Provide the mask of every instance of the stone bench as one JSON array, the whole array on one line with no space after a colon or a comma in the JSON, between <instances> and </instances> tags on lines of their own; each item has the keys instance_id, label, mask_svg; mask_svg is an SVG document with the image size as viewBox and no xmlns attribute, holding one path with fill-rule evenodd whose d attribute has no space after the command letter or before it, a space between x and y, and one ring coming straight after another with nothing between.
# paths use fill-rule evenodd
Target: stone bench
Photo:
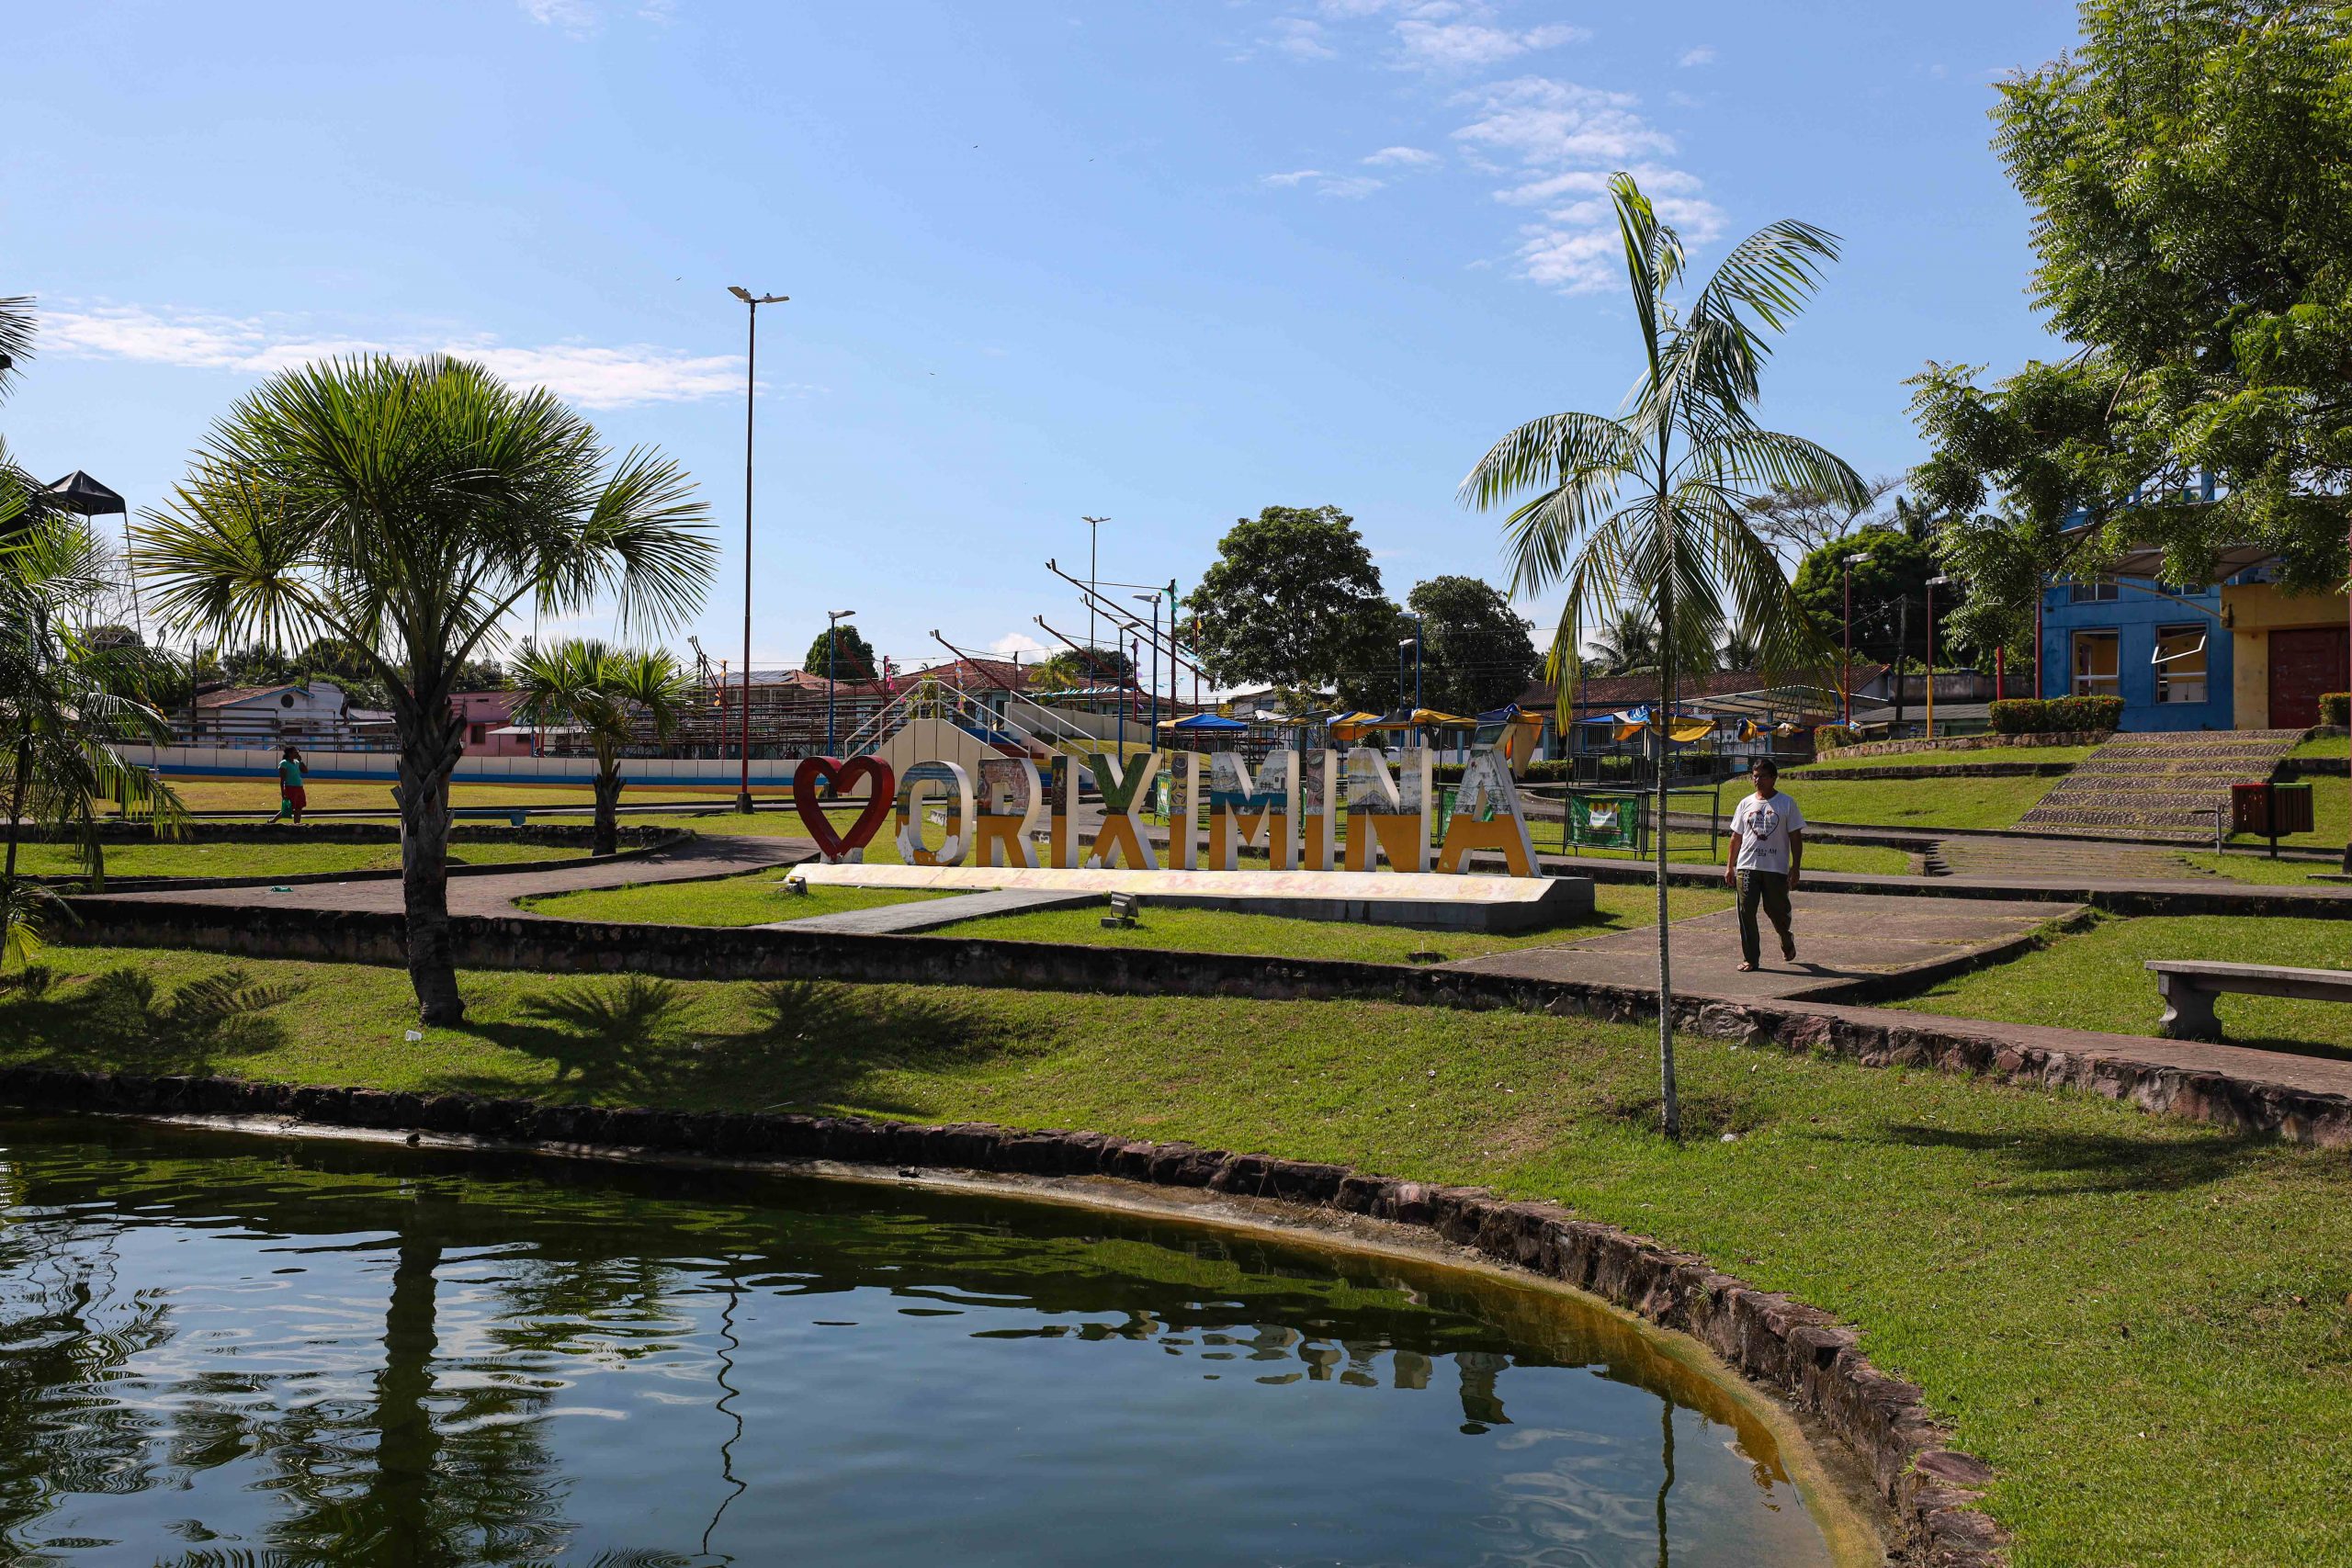
<instances>
[{"instance_id":1,"label":"stone bench","mask_svg":"<svg viewBox=\"0 0 2352 1568\"><path fill-rule=\"evenodd\" d=\"M2352 972L2213 961L2149 960L2143 966L2155 974L2164 1007L2157 1032L2169 1038L2219 1042L2223 1034L2213 1005L2222 992L2352 1003Z\"/></svg>"}]
</instances>

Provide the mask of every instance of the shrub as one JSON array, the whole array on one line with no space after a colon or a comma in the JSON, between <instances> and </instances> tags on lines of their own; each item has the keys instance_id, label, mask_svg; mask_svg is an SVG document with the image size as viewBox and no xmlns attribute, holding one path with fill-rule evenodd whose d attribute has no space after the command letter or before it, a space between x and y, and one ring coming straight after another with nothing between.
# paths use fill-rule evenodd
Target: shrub
<instances>
[{"instance_id":1,"label":"shrub","mask_svg":"<svg viewBox=\"0 0 2352 1568\"><path fill-rule=\"evenodd\" d=\"M2323 724L2339 728L2352 728L2352 693L2331 693L2323 694L2319 701L2320 720Z\"/></svg>"},{"instance_id":2,"label":"shrub","mask_svg":"<svg viewBox=\"0 0 2352 1568\"><path fill-rule=\"evenodd\" d=\"M1816 727L1813 732L1816 751L1825 752L1858 743L1860 738L1858 730L1848 726L1832 724Z\"/></svg>"},{"instance_id":3,"label":"shrub","mask_svg":"<svg viewBox=\"0 0 2352 1568\"><path fill-rule=\"evenodd\" d=\"M2112 731L2120 724L2124 705L2120 697L2078 695L2050 699L2007 699L1992 704L1987 713L1991 728L1997 733L2010 735L2062 732Z\"/></svg>"}]
</instances>

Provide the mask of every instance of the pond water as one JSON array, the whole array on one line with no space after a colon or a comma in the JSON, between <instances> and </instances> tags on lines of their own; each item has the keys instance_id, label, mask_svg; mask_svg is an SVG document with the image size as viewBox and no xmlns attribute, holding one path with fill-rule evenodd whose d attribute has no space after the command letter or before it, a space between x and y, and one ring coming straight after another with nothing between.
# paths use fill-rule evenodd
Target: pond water
<instances>
[{"instance_id":1,"label":"pond water","mask_svg":"<svg viewBox=\"0 0 2352 1568\"><path fill-rule=\"evenodd\" d=\"M222 1134L82 1119L0 1121L0 1561L19 1563L1105 1564L1823 1564L1831 1557L1766 1427L1627 1324L1557 1294L1440 1267L1142 1216L883 1184L670 1170Z\"/></svg>"}]
</instances>

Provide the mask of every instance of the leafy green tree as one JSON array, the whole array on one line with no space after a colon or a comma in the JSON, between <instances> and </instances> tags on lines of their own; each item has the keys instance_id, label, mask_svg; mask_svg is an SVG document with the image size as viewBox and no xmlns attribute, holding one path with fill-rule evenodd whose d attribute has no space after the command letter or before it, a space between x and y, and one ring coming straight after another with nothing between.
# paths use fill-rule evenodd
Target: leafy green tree
<instances>
[{"instance_id":1,"label":"leafy green tree","mask_svg":"<svg viewBox=\"0 0 2352 1568\"><path fill-rule=\"evenodd\" d=\"M621 761L625 750L640 739L663 740L676 731L693 703L695 688L673 655L666 650L614 649L594 639L569 639L543 649L526 640L514 664L521 696L514 713L517 722L541 728L571 727L584 731L598 769L594 783L594 855L617 852L617 806L622 788Z\"/></svg>"},{"instance_id":2,"label":"leafy green tree","mask_svg":"<svg viewBox=\"0 0 2352 1568\"><path fill-rule=\"evenodd\" d=\"M1600 628L1590 634L1585 647L1589 657L1582 663L1582 673L1608 677L1657 673L1659 660L1657 621L1638 607L1630 604L1619 607Z\"/></svg>"},{"instance_id":3,"label":"leafy green tree","mask_svg":"<svg viewBox=\"0 0 2352 1568\"><path fill-rule=\"evenodd\" d=\"M1889 527L1869 527L1826 544L1806 555L1793 579L1793 593L1814 620L1824 640L1845 647L1848 555L1862 557L1851 566L1852 645L1854 660L1924 661L1927 656L1926 583L1939 570L1928 545Z\"/></svg>"},{"instance_id":4,"label":"leafy green tree","mask_svg":"<svg viewBox=\"0 0 2352 1568\"><path fill-rule=\"evenodd\" d=\"M1421 700L1428 707L1472 716L1521 697L1541 663L1530 637L1533 626L1511 609L1507 595L1477 578L1446 574L1416 585L1407 597L1407 607L1420 617Z\"/></svg>"},{"instance_id":5,"label":"leafy green tree","mask_svg":"<svg viewBox=\"0 0 2352 1568\"><path fill-rule=\"evenodd\" d=\"M1867 489L1849 466L1810 441L1762 428L1753 417L1770 341L1799 313L1838 251L1834 235L1806 223L1783 220L1741 241L1685 301L1676 298L1684 277L1684 248L1627 173L1610 180L1645 362L1622 416L1566 412L1535 419L1505 435L1475 467L1461 487L1464 502L1485 510L1532 491L1508 516L1518 592L1532 594L1565 582L1566 599L1547 664L1566 721L1590 626L1634 610L1652 616L1659 628L1658 708L1672 711L1681 672L1711 668L1729 615L1754 640L1768 672L1823 668L1830 652L1788 584L1771 546L1752 525L1754 501L1775 488L1805 490L1865 505ZM1666 833L1655 837L1662 1124L1669 1138L1680 1135L1675 1074ZM1660 742L1656 820L1664 824L1669 772Z\"/></svg>"},{"instance_id":6,"label":"leafy green tree","mask_svg":"<svg viewBox=\"0 0 2352 1568\"><path fill-rule=\"evenodd\" d=\"M410 361L375 355L319 363L270 377L216 425L166 505L145 513L136 552L163 618L225 643L248 637L277 645L330 636L359 649L388 693L396 735L408 964L424 1022L453 1025L463 1018L447 915L447 787L466 734L449 702L464 669L526 602L555 616L608 599L623 628L673 624L699 605L714 555L687 475L675 464L643 447L615 457L589 425L548 391L511 389L478 365L438 355Z\"/></svg>"},{"instance_id":7,"label":"leafy green tree","mask_svg":"<svg viewBox=\"0 0 2352 1568\"><path fill-rule=\"evenodd\" d=\"M1133 661L1124 650L1096 646L1088 649L1060 649L1032 667L1032 682L1040 689L1049 691L1070 691L1103 687L1123 687L1132 683L1135 671Z\"/></svg>"},{"instance_id":8,"label":"leafy green tree","mask_svg":"<svg viewBox=\"0 0 2352 1568\"><path fill-rule=\"evenodd\" d=\"M869 682L877 679L878 664L875 652L854 624L843 624L819 634L808 649L801 668L811 676L831 677L844 682Z\"/></svg>"},{"instance_id":9,"label":"leafy green tree","mask_svg":"<svg viewBox=\"0 0 2352 1568\"><path fill-rule=\"evenodd\" d=\"M1329 504L1314 508L1267 506L1255 519L1240 518L1219 543L1219 554L1186 603L1195 615L1204 672L1221 686L1262 681L1293 693L1338 688L1346 701L1360 702L1367 691L1396 688L1397 606L1383 593L1379 573L1351 516Z\"/></svg>"},{"instance_id":10,"label":"leafy green tree","mask_svg":"<svg viewBox=\"0 0 2352 1568\"><path fill-rule=\"evenodd\" d=\"M2035 301L2075 352L1983 386L1981 366L1932 364L1915 380L1914 416L1932 453L1914 476L1923 501L1946 522L1945 557L1977 592L1985 629L2015 629L2044 572L2095 575L2124 547L2161 546L2169 581L2210 581L2218 547L2250 543L2274 550L2290 590L2332 589L2343 580L2352 442L2352 28L2343 6L2273 0L2087 0L2082 49L2002 86L1995 146L2031 211Z\"/></svg>"}]
</instances>

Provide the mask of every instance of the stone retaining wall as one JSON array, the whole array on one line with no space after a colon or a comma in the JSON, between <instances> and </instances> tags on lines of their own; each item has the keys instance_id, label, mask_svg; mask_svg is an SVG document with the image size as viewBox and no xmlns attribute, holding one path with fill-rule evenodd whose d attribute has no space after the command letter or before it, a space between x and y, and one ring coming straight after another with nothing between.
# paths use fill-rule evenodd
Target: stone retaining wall
<instances>
[{"instance_id":1,"label":"stone retaining wall","mask_svg":"<svg viewBox=\"0 0 2352 1568\"><path fill-rule=\"evenodd\" d=\"M2006 735L1991 732L1928 740L1924 739L1865 742L1834 749L1824 755L1852 756L1889 755L1931 751L1962 750L2008 747L2030 747L2097 745L2111 738L2112 731L2077 731Z\"/></svg>"},{"instance_id":2,"label":"stone retaining wall","mask_svg":"<svg viewBox=\"0 0 2352 1568\"><path fill-rule=\"evenodd\" d=\"M632 972L692 982L781 978L1001 987L1127 995L1241 996L1268 1000L1372 1000L1415 1006L1515 1010L1630 1023L1656 1018L1655 991L1464 969L931 936L678 927L500 917L452 917L451 936L459 966L560 973ZM2352 1098L2107 1056L2023 1046L1944 1021L1800 1002L1740 1002L1681 996L1676 999L1677 1024L1703 1035L1841 1056L1869 1066L1928 1066L2047 1088L2072 1088L2163 1112L2327 1146L2352 1146ZM55 931L57 944L172 947L254 957L404 965L403 921L398 914L83 898L70 901L80 919Z\"/></svg>"},{"instance_id":3,"label":"stone retaining wall","mask_svg":"<svg viewBox=\"0 0 2352 1568\"><path fill-rule=\"evenodd\" d=\"M1859 1334L1823 1311L1753 1287L1696 1258L1544 1202L1508 1201L1485 1189L1439 1186L1354 1173L1344 1167L1058 1130L1031 1131L973 1123L923 1124L793 1115L670 1111L189 1077L155 1077L0 1067L0 1100L35 1109L139 1114L279 1116L322 1125L426 1132L564 1149L609 1148L752 1161L827 1161L1057 1177L1099 1177L1273 1199L1425 1228L1487 1258L1566 1282L1666 1328L1687 1333L1785 1404L1817 1417L1861 1460L1905 1533L1900 1560L1928 1568L1993 1568L2006 1560L2004 1534L1976 1506L1993 1473L1979 1459L1953 1450L1917 1386L1880 1372L1859 1348Z\"/></svg>"},{"instance_id":4,"label":"stone retaining wall","mask_svg":"<svg viewBox=\"0 0 2352 1568\"><path fill-rule=\"evenodd\" d=\"M149 824L111 819L99 824L98 838L107 844L203 843L302 843L374 844L400 842L401 829L396 821L309 820L299 826L259 820L238 822L195 821L186 824L175 837L159 837ZM583 820L578 824L529 824L522 828L480 822L458 822L451 828L450 842L510 842L557 847L585 846L593 840L593 825ZM618 825L617 840L624 846L655 844L681 829L661 825ZM28 824L23 836L28 842L51 842L51 833ZM72 834L56 834L57 840L70 840Z\"/></svg>"}]
</instances>

